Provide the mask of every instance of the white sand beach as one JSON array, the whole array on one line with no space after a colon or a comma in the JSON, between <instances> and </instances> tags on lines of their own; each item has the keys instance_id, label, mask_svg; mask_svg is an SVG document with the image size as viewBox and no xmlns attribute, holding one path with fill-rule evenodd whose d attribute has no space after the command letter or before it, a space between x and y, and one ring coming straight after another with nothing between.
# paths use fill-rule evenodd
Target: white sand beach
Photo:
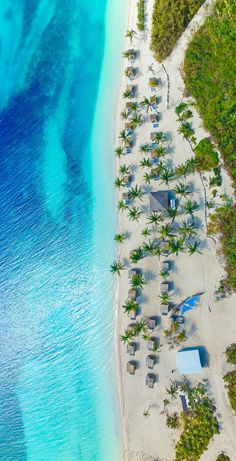
<instances>
[{"instance_id":1,"label":"white sand beach","mask_svg":"<svg viewBox=\"0 0 236 461\"><path fill-rule=\"evenodd\" d=\"M132 45L127 38L126 49L133 48L139 52L133 67L138 67L138 74L133 83L137 88L137 102L152 95L148 82L152 75L147 68L152 65L157 79L161 82L156 93L159 100L158 111L160 118L157 129L153 130L149 116L143 108L141 112L145 119L145 123L135 130L135 143L131 153L117 160L117 172L121 164L131 165L133 185L143 186L146 193L142 202L136 201L135 205L143 211L139 223L128 220L127 211L119 212L119 232L128 233L128 237L124 244L120 245L120 259L126 263L128 269L135 267L140 268L147 283L144 287L139 303L141 311L138 319L156 316L158 321L153 335L162 346L161 351L155 354L157 363L152 371L157 378L153 389L149 389L145 384L145 378L148 372L146 365L147 345L140 335L135 341L137 349L134 358L128 355L124 344L119 341L121 402L124 434L124 460L129 461L170 461L174 459L174 446L179 437L180 432L166 428L163 400L167 398L166 387L168 387L171 379L179 381L183 379L176 367L175 350L170 350L163 331L170 325L169 316L160 316L160 278L161 262L167 259L171 262L170 274L168 279L171 283L171 294L173 302L177 305L187 298L197 293L202 293L198 307L187 314L185 324L187 339L182 347L201 347L205 352L205 361L201 374L188 376L193 384L205 379L209 381L209 392L215 403L221 431L211 442L208 451L201 457L201 461L214 461L219 452L225 450L232 460L236 460L236 418L232 415L222 377L227 369L224 357L225 348L236 339L236 324L235 295L216 303L213 295L224 273L221 260L217 253L219 242L207 237L206 230L204 188L199 173L188 176L186 182L191 188L191 199L200 205L196 213L197 229L197 238L201 243L201 252L190 256L185 252L177 256L172 254L168 258L153 256L147 256L132 266L129 260L130 251L142 245L144 241L141 231L147 226L147 215L149 211L149 191L166 190L167 186L153 180L150 185L143 182L143 175L146 170L139 167L142 156L139 151L139 145L150 142L151 131L163 132L168 138L168 166L174 167L192 157L193 153L187 141L178 132L179 125L176 119L175 108L183 98L183 82L181 76L181 66L186 48L192 32L202 23L206 14L205 6L214 2L209 1L204 4L183 35L172 54L164 63L164 67L155 61L150 50L151 19L154 0L146 0L146 32L137 34ZM131 322L121 308L128 296L129 285L128 270L123 270L119 279L118 315L117 332L119 337ZM120 144L118 138L120 130L124 129L125 123L120 117L120 112L125 109L126 100L121 97L129 81L123 73L117 116L116 147ZM137 29L136 24L137 20L136 1L129 0L129 13L127 29ZM192 122L198 141L207 135L195 109L190 109L194 111ZM137 367L135 375L129 375L126 370L128 360L135 360ZM229 177L224 173L221 193L231 191ZM170 411L181 411L181 403L179 398L170 404ZM122 194L127 190L123 189L117 191L117 201L121 200ZM178 181L171 181L170 189L174 188ZM142 414L148 410L148 418ZM124 70L128 61L124 60Z\"/></svg>"}]
</instances>

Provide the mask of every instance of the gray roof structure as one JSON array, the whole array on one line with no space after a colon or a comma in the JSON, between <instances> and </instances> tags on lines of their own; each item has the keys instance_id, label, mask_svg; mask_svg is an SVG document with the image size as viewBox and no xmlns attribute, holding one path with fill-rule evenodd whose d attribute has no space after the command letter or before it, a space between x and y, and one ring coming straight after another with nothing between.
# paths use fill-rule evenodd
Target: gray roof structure
<instances>
[{"instance_id":1,"label":"gray roof structure","mask_svg":"<svg viewBox=\"0 0 236 461\"><path fill-rule=\"evenodd\" d=\"M162 315L167 315L169 311L169 304L161 304L160 307L160 311Z\"/></svg>"},{"instance_id":2,"label":"gray roof structure","mask_svg":"<svg viewBox=\"0 0 236 461\"><path fill-rule=\"evenodd\" d=\"M150 192L150 211L153 212L162 212L167 210L169 206L169 194L168 190L163 190L165 191Z\"/></svg>"}]
</instances>

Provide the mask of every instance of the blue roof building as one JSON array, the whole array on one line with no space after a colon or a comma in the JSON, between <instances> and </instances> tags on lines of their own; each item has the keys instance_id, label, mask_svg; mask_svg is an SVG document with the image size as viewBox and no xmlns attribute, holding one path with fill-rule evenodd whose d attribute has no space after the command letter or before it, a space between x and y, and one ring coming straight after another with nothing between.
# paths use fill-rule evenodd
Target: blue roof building
<instances>
[{"instance_id":1,"label":"blue roof building","mask_svg":"<svg viewBox=\"0 0 236 461\"><path fill-rule=\"evenodd\" d=\"M180 373L184 375L201 373L202 371L202 366L201 362L198 348L191 348L187 349L183 349L176 352L176 361L177 367Z\"/></svg>"}]
</instances>

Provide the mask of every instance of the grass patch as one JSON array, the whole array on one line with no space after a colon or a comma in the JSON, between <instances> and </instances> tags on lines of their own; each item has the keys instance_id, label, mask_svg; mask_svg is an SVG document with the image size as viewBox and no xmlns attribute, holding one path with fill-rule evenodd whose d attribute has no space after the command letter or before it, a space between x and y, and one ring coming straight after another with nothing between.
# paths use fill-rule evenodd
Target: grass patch
<instances>
[{"instance_id":1,"label":"grass patch","mask_svg":"<svg viewBox=\"0 0 236 461\"><path fill-rule=\"evenodd\" d=\"M151 48L157 60L161 61L169 56L174 48L176 43L201 5L203 4L204 0L155 0L153 12L152 25Z\"/></svg>"},{"instance_id":2,"label":"grass patch","mask_svg":"<svg viewBox=\"0 0 236 461\"><path fill-rule=\"evenodd\" d=\"M217 168L219 161L218 154L214 149L212 144L209 138L203 138L197 145L194 149L196 161L198 166L201 170L202 171L209 171L215 168Z\"/></svg>"},{"instance_id":3,"label":"grass patch","mask_svg":"<svg viewBox=\"0 0 236 461\"><path fill-rule=\"evenodd\" d=\"M230 458L222 452L223 453L219 454L216 460L217 461L230 461Z\"/></svg>"},{"instance_id":4,"label":"grass patch","mask_svg":"<svg viewBox=\"0 0 236 461\"><path fill-rule=\"evenodd\" d=\"M236 416L236 371L231 371L224 376L225 386L228 392L228 397L232 408Z\"/></svg>"},{"instance_id":5,"label":"grass patch","mask_svg":"<svg viewBox=\"0 0 236 461\"><path fill-rule=\"evenodd\" d=\"M225 352L227 360L227 363L234 365L236 365L236 343L232 343L226 350Z\"/></svg>"}]
</instances>

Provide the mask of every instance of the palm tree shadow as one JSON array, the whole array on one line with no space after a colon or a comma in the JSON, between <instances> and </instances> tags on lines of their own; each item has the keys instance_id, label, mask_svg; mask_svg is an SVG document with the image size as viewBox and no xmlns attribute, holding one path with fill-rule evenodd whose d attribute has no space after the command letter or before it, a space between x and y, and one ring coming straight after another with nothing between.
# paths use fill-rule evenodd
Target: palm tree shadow
<instances>
[{"instance_id":1,"label":"palm tree shadow","mask_svg":"<svg viewBox=\"0 0 236 461\"><path fill-rule=\"evenodd\" d=\"M145 278L148 282L157 280L157 278L156 274L152 271L149 271L149 270L144 273Z\"/></svg>"}]
</instances>

